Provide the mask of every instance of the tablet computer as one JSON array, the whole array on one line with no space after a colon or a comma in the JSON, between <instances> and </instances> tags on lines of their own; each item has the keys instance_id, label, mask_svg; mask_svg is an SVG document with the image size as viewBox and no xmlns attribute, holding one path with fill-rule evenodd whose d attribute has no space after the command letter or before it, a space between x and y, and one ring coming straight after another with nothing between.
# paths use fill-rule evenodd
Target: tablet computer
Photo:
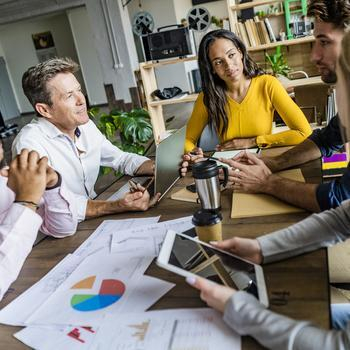
<instances>
[{"instance_id":1,"label":"tablet computer","mask_svg":"<svg viewBox=\"0 0 350 350\"><path fill-rule=\"evenodd\" d=\"M268 300L266 287L262 267L222 250L216 248L195 238L190 237L186 235L172 231L168 231L157 259L157 265L185 277L197 275L227 286L253 294L263 305L268 306Z\"/></svg>"}]
</instances>

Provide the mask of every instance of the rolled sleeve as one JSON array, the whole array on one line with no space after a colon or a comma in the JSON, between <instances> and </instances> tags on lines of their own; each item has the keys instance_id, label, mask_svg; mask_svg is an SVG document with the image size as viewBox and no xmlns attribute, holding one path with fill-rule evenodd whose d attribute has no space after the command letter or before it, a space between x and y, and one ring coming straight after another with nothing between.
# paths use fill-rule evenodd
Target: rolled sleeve
<instances>
[{"instance_id":1,"label":"rolled sleeve","mask_svg":"<svg viewBox=\"0 0 350 350\"><path fill-rule=\"evenodd\" d=\"M77 221L79 222L84 221L86 216L87 204L89 199L88 198L84 196L76 195L76 199L77 217Z\"/></svg>"},{"instance_id":2,"label":"rolled sleeve","mask_svg":"<svg viewBox=\"0 0 350 350\"><path fill-rule=\"evenodd\" d=\"M340 126L339 116L337 115L332 118L327 126L321 129L314 130L314 132L308 138L315 143L321 152L322 156L326 157L330 157L334 152L340 150L343 146L344 143L341 135Z\"/></svg>"},{"instance_id":3,"label":"rolled sleeve","mask_svg":"<svg viewBox=\"0 0 350 350\"><path fill-rule=\"evenodd\" d=\"M137 170L145 161L150 160L146 157L131 153L124 152L117 147L113 145L110 141L105 138L102 145L101 150L101 166L111 167L118 171L128 175L134 175Z\"/></svg>"},{"instance_id":4,"label":"rolled sleeve","mask_svg":"<svg viewBox=\"0 0 350 350\"><path fill-rule=\"evenodd\" d=\"M316 190L316 196L319 206L322 211L337 207L345 200L350 199L350 169L348 164L346 171L341 178L325 183L319 185Z\"/></svg>"},{"instance_id":5,"label":"rolled sleeve","mask_svg":"<svg viewBox=\"0 0 350 350\"><path fill-rule=\"evenodd\" d=\"M43 198L44 202L44 206L41 206L38 212L44 219L41 231L46 234L58 238L69 236L75 233L76 231L78 220L78 213L79 201L76 200L76 195L69 191L64 184L64 182L62 182L61 186L45 191ZM86 210L86 204L84 209L83 206L80 210ZM84 212L84 218L85 216L85 211Z\"/></svg>"}]
</instances>

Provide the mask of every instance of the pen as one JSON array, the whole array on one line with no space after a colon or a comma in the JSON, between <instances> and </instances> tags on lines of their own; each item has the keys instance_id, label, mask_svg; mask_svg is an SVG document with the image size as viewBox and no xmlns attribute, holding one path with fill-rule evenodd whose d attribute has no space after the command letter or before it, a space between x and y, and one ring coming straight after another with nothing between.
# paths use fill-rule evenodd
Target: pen
<instances>
[{"instance_id":1,"label":"pen","mask_svg":"<svg viewBox=\"0 0 350 350\"><path fill-rule=\"evenodd\" d=\"M138 185L137 187L137 182L136 184L133 180L129 180L128 182L129 184L129 188L130 192L134 192L139 190Z\"/></svg>"},{"instance_id":2,"label":"pen","mask_svg":"<svg viewBox=\"0 0 350 350\"><path fill-rule=\"evenodd\" d=\"M135 182L131 179L128 181L130 190L130 192L134 192L139 191L143 192L147 190L154 181L154 177L151 177L144 185L144 186Z\"/></svg>"},{"instance_id":3,"label":"pen","mask_svg":"<svg viewBox=\"0 0 350 350\"><path fill-rule=\"evenodd\" d=\"M205 157L210 160L220 161L220 159L212 156L207 156L209 157Z\"/></svg>"}]
</instances>

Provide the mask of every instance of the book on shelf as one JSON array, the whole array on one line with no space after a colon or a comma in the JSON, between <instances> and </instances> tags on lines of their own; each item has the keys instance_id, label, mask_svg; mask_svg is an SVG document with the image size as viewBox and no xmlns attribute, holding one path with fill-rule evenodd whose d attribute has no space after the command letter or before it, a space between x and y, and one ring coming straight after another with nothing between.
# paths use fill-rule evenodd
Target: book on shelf
<instances>
[{"instance_id":1,"label":"book on shelf","mask_svg":"<svg viewBox=\"0 0 350 350\"><path fill-rule=\"evenodd\" d=\"M256 43L257 41L257 45L262 45L263 43L261 42L257 27L255 23L254 19L249 19L251 20L247 20L249 21L251 25L253 30L253 33Z\"/></svg>"},{"instance_id":2,"label":"book on shelf","mask_svg":"<svg viewBox=\"0 0 350 350\"><path fill-rule=\"evenodd\" d=\"M276 38L271 26L270 22L268 18L265 18L264 20L265 26L267 30L270 40L272 43L276 42Z\"/></svg>"},{"instance_id":3,"label":"book on shelf","mask_svg":"<svg viewBox=\"0 0 350 350\"><path fill-rule=\"evenodd\" d=\"M258 16L254 16L253 21L254 19L254 24L256 28L257 33L258 33L260 44L267 44L267 42L265 40L264 34L261 25L261 23Z\"/></svg>"},{"instance_id":4,"label":"book on shelf","mask_svg":"<svg viewBox=\"0 0 350 350\"><path fill-rule=\"evenodd\" d=\"M244 24L246 31L248 35L249 39L251 45L249 46L257 46L258 44L255 40L255 39L251 25L247 19L243 24Z\"/></svg>"},{"instance_id":5,"label":"book on shelf","mask_svg":"<svg viewBox=\"0 0 350 350\"><path fill-rule=\"evenodd\" d=\"M244 23L240 22L236 23L238 24L239 30L241 34L241 37L246 47L250 47L251 45L248 34L245 27Z\"/></svg>"},{"instance_id":6,"label":"book on shelf","mask_svg":"<svg viewBox=\"0 0 350 350\"><path fill-rule=\"evenodd\" d=\"M335 89L331 89L333 90L328 94L327 98L326 111L326 119L327 125L333 117L337 114L336 102L335 95L336 92Z\"/></svg>"},{"instance_id":7,"label":"book on shelf","mask_svg":"<svg viewBox=\"0 0 350 350\"><path fill-rule=\"evenodd\" d=\"M264 20L262 19L263 20L259 20L259 24L261 28L263 34L264 40L266 44L270 44L271 42L268 31L267 30Z\"/></svg>"},{"instance_id":8,"label":"book on shelf","mask_svg":"<svg viewBox=\"0 0 350 350\"><path fill-rule=\"evenodd\" d=\"M252 19L250 19L245 22L250 28L252 35L253 39L254 37L254 43L256 43L252 46L257 46L261 45L261 44L257 31L254 20Z\"/></svg>"}]
</instances>

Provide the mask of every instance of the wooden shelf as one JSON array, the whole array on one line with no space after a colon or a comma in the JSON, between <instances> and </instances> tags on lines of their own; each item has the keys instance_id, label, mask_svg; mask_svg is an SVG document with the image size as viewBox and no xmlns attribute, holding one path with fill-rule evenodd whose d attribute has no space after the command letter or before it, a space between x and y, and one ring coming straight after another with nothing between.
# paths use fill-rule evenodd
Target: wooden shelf
<instances>
[{"instance_id":1,"label":"wooden shelf","mask_svg":"<svg viewBox=\"0 0 350 350\"><path fill-rule=\"evenodd\" d=\"M300 86L305 86L321 84L325 84L321 79L321 77L320 76L317 76L308 78L295 79L291 80L282 82L282 85L286 88L284 89L289 89Z\"/></svg>"},{"instance_id":2,"label":"wooden shelf","mask_svg":"<svg viewBox=\"0 0 350 350\"><path fill-rule=\"evenodd\" d=\"M258 0L250 2L241 4L233 5L230 6L231 9L236 11L244 9L246 9L259 6L267 5L275 3L280 3L284 1L282 0Z\"/></svg>"},{"instance_id":3,"label":"wooden shelf","mask_svg":"<svg viewBox=\"0 0 350 350\"><path fill-rule=\"evenodd\" d=\"M149 103L149 106L154 107L158 106L162 106L174 104L190 102L194 102L197 99L198 95L199 94L190 94L188 95L183 97L177 98L176 97L171 99L164 100L160 100L154 101Z\"/></svg>"},{"instance_id":4,"label":"wooden shelf","mask_svg":"<svg viewBox=\"0 0 350 350\"><path fill-rule=\"evenodd\" d=\"M247 50L250 51L258 51L276 47L279 46L288 46L297 45L305 43L310 43L315 41L315 37L313 36L308 36L304 37L281 41L279 41L272 43L257 46L253 47L248 47Z\"/></svg>"},{"instance_id":5,"label":"wooden shelf","mask_svg":"<svg viewBox=\"0 0 350 350\"><path fill-rule=\"evenodd\" d=\"M146 69L155 68L161 66L174 64L197 60L197 56L189 56L191 57L176 58L168 59L157 61L150 61L142 63L140 63L140 67L144 68L142 69Z\"/></svg>"}]
</instances>

